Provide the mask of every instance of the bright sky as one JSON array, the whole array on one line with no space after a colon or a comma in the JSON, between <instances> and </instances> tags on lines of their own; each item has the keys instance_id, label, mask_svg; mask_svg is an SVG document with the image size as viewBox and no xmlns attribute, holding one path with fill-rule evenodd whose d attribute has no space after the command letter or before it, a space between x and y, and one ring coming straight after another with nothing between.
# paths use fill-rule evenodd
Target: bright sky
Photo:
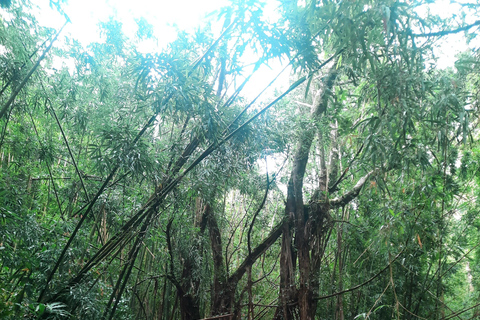
<instances>
[{"instance_id":1,"label":"bright sky","mask_svg":"<svg viewBox=\"0 0 480 320\"><path fill-rule=\"evenodd\" d=\"M61 5L71 20L62 34L79 40L83 45L100 40L98 25L99 21L108 21L111 16L123 23L122 31L128 36L132 38L138 27L135 20L144 17L153 27L157 41L150 40L144 41L137 46L137 50L144 52L157 52L175 39L177 30L184 30L192 32L203 22L206 15L228 4L228 0L159 0L155 1L147 0L85 0L81 1L70 0ZM441 48L434 51L439 59L438 65L442 68L453 67L456 54L468 48L462 33L443 38ZM248 99L253 99L277 74L282 68L281 64L277 61L268 66L263 66L251 80L243 93ZM55 10L49 7L49 0L36 0L35 2L39 7L39 12L35 15L41 24L54 28L58 30L63 24L66 19ZM419 14L427 15L428 9L433 14L438 14L445 19L454 12L460 12L461 6L457 4L452 4L450 0L436 0L434 4L421 6L417 9ZM265 11L267 16L275 19L274 9L277 0L264 0L267 4ZM289 77L288 71L276 82L276 87L280 89L288 87ZM467 23L471 23L478 18L471 15L469 20L467 16ZM274 88L270 88L264 96L272 96ZM253 63L257 58L248 56ZM478 38L476 47L480 47Z\"/></svg>"},{"instance_id":2,"label":"bright sky","mask_svg":"<svg viewBox=\"0 0 480 320\"><path fill-rule=\"evenodd\" d=\"M138 44L137 49L142 52L157 52L175 39L178 30L184 30L192 32L205 21L205 16L224 6L228 5L228 0L159 0L155 1L147 0L85 0L81 1L67 0L62 7L71 20L62 34L77 39L85 46L91 42L101 41L98 26L99 21L107 22L111 16L123 23L122 30L129 37L133 37L138 28L135 21L143 16L153 27L154 35L157 40L147 40ZM441 47L434 52L439 59L440 68L454 67L455 55L467 49L468 47L462 33L442 38ZM283 68L279 62L274 62L269 66L263 66L255 77L251 80L243 92L248 98L253 99L277 74ZM40 10L35 15L41 24L58 30L65 21L64 17L55 10L49 7L49 0L35 0ZM439 14L443 19L449 16L454 12L460 12L461 6L457 4L452 4L450 0L436 0L434 5L423 5L417 9L419 13L426 15L428 10L433 14ZM273 9L276 5L277 0L263 0L268 4L265 9L266 15L274 19L276 15ZM286 88L289 82L288 71L277 82L277 87ZM478 18L470 15L470 19L467 18L467 23L471 23ZM267 91L268 96L273 93L273 88ZM253 63L257 58L248 56ZM480 47L478 38L474 46Z\"/></svg>"},{"instance_id":3,"label":"bright sky","mask_svg":"<svg viewBox=\"0 0 480 320\"><path fill-rule=\"evenodd\" d=\"M193 31L201 22L205 15L225 5L228 1L224 0L194 1L190 0L160 0L156 1L146 0L122 0L118 1L112 0L93 0L71 1L62 5L66 13L70 18L72 23L67 26L64 34L70 34L84 44L98 40L99 34L97 25L99 21L108 21L109 17L114 17L123 23L123 30L127 36L133 36L137 29L135 20L144 17L154 28L155 35L158 39L160 47L175 39L176 27L182 30ZM40 0L36 2L40 8L40 13L37 17L41 24L58 29L63 24L64 19L56 10L49 8L49 0Z\"/></svg>"},{"instance_id":4,"label":"bright sky","mask_svg":"<svg viewBox=\"0 0 480 320\"><path fill-rule=\"evenodd\" d=\"M206 21L205 16L227 5L229 0L210 0L206 1L190 0L159 0L155 2L150 0L137 0L133 1L119 0L90 0L78 1L70 0L61 6L72 21L61 34L77 39L85 46L92 42L100 41L98 23L108 21L111 16L122 22L122 31L129 37L133 37L138 28L135 21L143 16L153 27L156 40L145 40L136 47L141 52L158 52L169 43L176 39L177 30L183 30L193 32L200 25ZM277 74L281 68L280 63L273 62L270 66L262 66L256 77L252 78L249 84L244 91L247 97L253 99ZM41 25L58 29L65 23L65 18L54 9L49 7L49 0L36 0L40 11L35 15ZM284 78L278 80L284 86L288 85L288 71ZM267 8L273 6L277 1L268 0ZM222 28L218 27L218 36ZM258 58L252 57L252 63ZM275 16L272 11L271 17Z\"/></svg>"},{"instance_id":5,"label":"bright sky","mask_svg":"<svg viewBox=\"0 0 480 320\"><path fill-rule=\"evenodd\" d=\"M468 45L462 32L457 34L449 35L442 38L439 42L440 46L435 52L438 58L438 64L441 68L454 67L455 55L468 49L468 47L475 48L473 47L480 48L480 38L478 37ZM417 13L420 15L426 16L429 10L432 15L437 15L444 19L451 17L453 13L460 21L462 6L459 4L469 2L464 0L460 0L456 3L449 0L436 0L433 5L426 4L417 8ZM465 17L465 22L472 25L479 17L467 13ZM437 32L441 30L433 30Z\"/></svg>"},{"instance_id":6,"label":"bright sky","mask_svg":"<svg viewBox=\"0 0 480 320\"><path fill-rule=\"evenodd\" d=\"M123 30L127 36L132 36L137 29L136 20L143 16L154 28L154 34L159 42L142 43L138 49L142 51L156 51L175 39L177 28L181 30L194 31L197 26L202 23L204 16L228 4L228 0L160 0L156 1L146 0L88 0L78 1L70 0L62 6L72 22L62 34L75 38L85 45L90 42L99 40L99 33L97 25L99 21L106 21L112 16L123 23ZM442 49L439 53L441 67L453 67L455 54L466 49L467 45L461 34L450 36L443 41ZM57 29L63 24L64 18L57 12L49 7L49 0L38 0L34 2L39 6L40 11L37 17L41 24ZM448 0L437 0L434 5L422 6L417 9L426 13L427 8L434 14L438 14L443 17L447 17L453 12L460 12L461 5L452 3ZM468 23L472 23L477 17L470 16ZM266 0L268 5L277 2L272 0Z\"/></svg>"}]
</instances>

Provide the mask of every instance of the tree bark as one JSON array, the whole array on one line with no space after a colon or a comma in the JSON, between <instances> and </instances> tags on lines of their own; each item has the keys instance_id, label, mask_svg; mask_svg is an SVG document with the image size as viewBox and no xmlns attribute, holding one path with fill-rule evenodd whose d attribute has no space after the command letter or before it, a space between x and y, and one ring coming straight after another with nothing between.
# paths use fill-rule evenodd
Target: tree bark
<instances>
[{"instance_id":1,"label":"tree bark","mask_svg":"<svg viewBox=\"0 0 480 320\"><path fill-rule=\"evenodd\" d=\"M200 310L200 301L198 293L200 282L198 278L193 277L195 266L194 257L188 254L181 257L181 261L183 262L182 268L181 279L176 279L173 269L173 250L171 244L171 238L170 229L171 223L169 223L167 227L167 241L171 259L170 266L170 279L175 286L177 291L177 295L180 305L180 314L182 320L197 319L201 319ZM207 212L203 210L201 198L197 198L195 204L194 226L200 228L200 232L195 237L201 237L205 229L205 216ZM201 251L198 245L194 244L189 250ZM196 240L194 243L198 243Z\"/></svg>"},{"instance_id":2,"label":"tree bark","mask_svg":"<svg viewBox=\"0 0 480 320\"><path fill-rule=\"evenodd\" d=\"M212 219L213 220L208 222L212 247L212 252L214 256L214 277L212 297L212 301L211 316L216 316L224 314L231 314L235 305L235 295L238 283L242 279L243 275L247 272L261 255L267 251L270 246L274 244L281 234L285 223L281 223L273 229L267 238L266 238L256 247L251 252L231 275L227 277L223 261L224 261L222 251L221 242L219 237L220 233L216 220ZM212 217L210 212L209 219Z\"/></svg>"},{"instance_id":3,"label":"tree bark","mask_svg":"<svg viewBox=\"0 0 480 320\"><path fill-rule=\"evenodd\" d=\"M281 249L279 306L276 311L274 319L294 319L297 315L302 319L314 319L313 300L311 273L310 239L312 230L317 230L316 226L320 221L315 214L309 217L309 212L305 210L303 198L303 182L311 148L316 132L316 126L311 126L304 131L298 142L293 162L293 166L288 185L285 214L293 223L286 226L282 235L282 245ZM315 107L311 115L312 121L318 121L326 110L329 96L337 75L337 69L333 66L326 77L319 103ZM296 264L298 264L298 290L295 283Z\"/></svg>"}]
</instances>

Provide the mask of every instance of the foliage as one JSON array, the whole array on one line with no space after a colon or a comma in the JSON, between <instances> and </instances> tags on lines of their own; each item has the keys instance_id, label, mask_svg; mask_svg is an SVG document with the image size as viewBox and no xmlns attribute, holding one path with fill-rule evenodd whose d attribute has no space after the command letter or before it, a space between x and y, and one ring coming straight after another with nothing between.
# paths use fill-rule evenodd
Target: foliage
<instances>
[{"instance_id":1,"label":"foliage","mask_svg":"<svg viewBox=\"0 0 480 320\"><path fill-rule=\"evenodd\" d=\"M136 45L155 36L155 30L146 19L136 20L138 31L132 40L123 33L123 23L112 18L99 24L100 42L83 47L79 42L39 25L31 12L31 2L15 2L0 11L0 108L0 192L0 317L7 319L144 319L203 318L225 314L236 318L314 319L441 319L478 317L480 258L478 209L480 150L478 145L479 57L477 49L458 55L454 69L441 69L436 60L437 40L449 34L466 33L468 40L475 39L479 23L468 24L468 17L477 14L478 4L462 5L459 15L443 19L424 9L429 5L419 1L279 1L276 21L269 20L265 2L236 0L213 16L218 19L190 34L179 30L176 40L157 53L141 53ZM258 74L260 67L278 61L291 66L291 87L249 102L243 86ZM51 2L62 13L63 2ZM221 24L221 32L211 26Z\"/></svg>"}]
</instances>

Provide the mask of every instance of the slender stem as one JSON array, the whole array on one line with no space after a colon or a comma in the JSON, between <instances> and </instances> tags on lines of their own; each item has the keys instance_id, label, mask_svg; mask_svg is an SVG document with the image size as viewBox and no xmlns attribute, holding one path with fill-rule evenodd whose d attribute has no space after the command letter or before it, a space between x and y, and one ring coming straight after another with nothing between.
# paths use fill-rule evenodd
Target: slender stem
<instances>
[{"instance_id":1,"label":"slender stem","mask_svg":"<svg viewBox=\"0 0 480 320\"><path fill-rule=\"evenodd\" d=\"M69 22L69 20L68 19L57 33L49 45L42 54L34 65L30 70L18 87L13 91L11 96L7 102L4 106L0 111L0 119L4 117L7 113L11 105L20 91L22 90L31 76L36 70L40 64L42 60L46 57L47 54L51 49L54 43L64 28Z\"/></svg>"},{"instance_id":2,"label":"slender stem","mask_svg":"<svg viewBox=\"0 0 480 320\"><path fill-rule=\"evenodd\" d=\"M61 219L64 220L64 214L62 208L61 203L58 196L58 191L57 193L56 187L53 176L51 172L50 166L47 160L45 162L53 188L57 203L59 208L60 214ZM37 128L36 127L35 123L31 114L29 113L30 118L32 122L37 138L40 144L41 145L42 145Z\"/></svg>"},{"instance_id":3,"label":"slender stem","mask_svg":"<svg viewBox=\"0 0 480 320\"><path fill-rule=\"evenodd\" d=\"M315 298L313 299L317 300L321 300L329 298L343 294L349 292L356 290L366 285L371 282L375 279L381 274L385 271L390 268L390 265L396 261L405 250L404 248L400 253L399 253L390 261L388 265L372 277L366 281L360 284L348 289L328 295Z\"/></svg>"},{"instance_id":4,"label":"slender stem","mask_svg":"<svg viewBox=\"0 0 480 320\"><path fill-rule=\"evenodd\" d=\"M443 36L451 34L459 33L465 31L466 31L476 26L480 26L480 20L478 20L473 23L453 30L447 30L423 34L412 34L413 37L428 37Z\"/></svg>"},{"instance_id":5,"label":"slender stem","mask_svg":"<svg viewBox=\"0 0 480 320\"><path fill-rule=\"evenodd\" d=\"M262 201L260 205L254 214L251 222L249 228L247 235L247 240L248 252L250 256L252 252L251 247L251 234L256 218L260 212L263 208L266 202L271 182L269 181L268 174L268 166L267 169L266 175L267 183L265 193ZM266 157L265 160L266 162Z\"/></svg>"},{"instance_id":6,"label":"slender stem","mask_svg":"<svg viewBox=\"0 0 480 320\"><path fill-rule=\"evenodd\" d=\"M72 152L66 136L59 120L54 109L52 104L50 100L48 98L49 105L50 103L50 108L49 108L57 123L62 135L73 163L74 167L79 178L86 197L87 201L90 201L83 179L76 162L74 156Z\"/></svg>"},{"instance_id":7,"label":"slender stem","mask_svg":"<svg viewBox=\"0 0 480 320\"><path fill-rule=\"evenodd\" d=\"M28 60L29 60L37 53L39 49L45 45L51 38L51 36L47 39L37 48L29 55ZM13 77L12 76L2 88L0 91L0 96L1 96L11 83L13 81ZM19 70L21 70L26 64L26 62L25 62L20 66ZM8 70L5 70L5 74L6 72ZM25 48L25 45L24 46Z\"/></svg>"}]
</instances>

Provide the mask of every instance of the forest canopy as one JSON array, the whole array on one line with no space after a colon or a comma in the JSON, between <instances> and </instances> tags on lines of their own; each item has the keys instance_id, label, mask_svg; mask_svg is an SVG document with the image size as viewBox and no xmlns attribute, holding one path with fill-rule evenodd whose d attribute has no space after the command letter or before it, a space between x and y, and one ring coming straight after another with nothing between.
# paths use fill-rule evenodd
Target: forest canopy
<instances>
[{"instance_id":1,"label":"forest canopy","mask_svg":"<svg viewBox=\"0 0 480 320\"><path fill-rule=\"evenodd\" d=\"M177 28L173 40L149 52L143 44L160 42L152 21L137 18L135 32L127 31L121 20L111 17L98 23L98 38L87 44L64 32L71 22L66 1L49 1L64 25L54 29L39 23L42 10L28 0L0 1L0 319L288 319L436 319L480 319L480 191L479 100L480 96L479 3L450 0L448 10L438 10L446 1L397 0L232 0L208 16L209 20L190 31ZM455 38L468 43L446 68L441 54L457 44ZM268 78L263 71L269 67L275 76ZM278 79L289 79L285 86Z\"/></svg>"}]
</instances>

